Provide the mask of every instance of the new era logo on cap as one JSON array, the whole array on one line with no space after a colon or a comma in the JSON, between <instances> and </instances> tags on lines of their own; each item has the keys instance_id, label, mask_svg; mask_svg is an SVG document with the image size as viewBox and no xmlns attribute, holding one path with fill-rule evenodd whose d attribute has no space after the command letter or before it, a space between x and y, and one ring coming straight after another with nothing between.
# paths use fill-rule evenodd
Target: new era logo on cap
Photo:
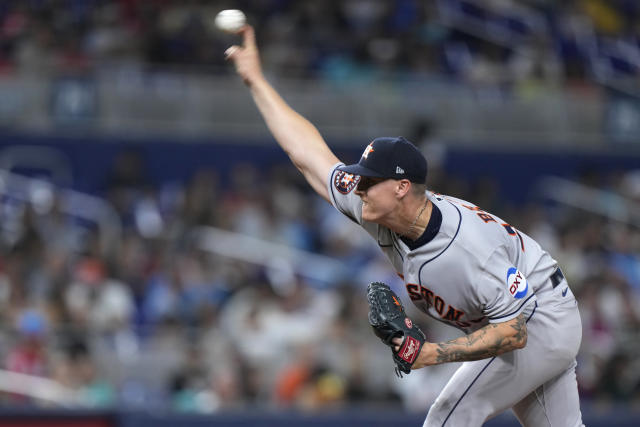
<instances>
[{"instance_id":1,"label":"new era logo on cap","mask_svg":"<svg viewBox=\"0 0 640 427\"><path fill-rule=\"evenodd\" d=\"M339 170L361 176L397 179L408 179L413 182L423 184L426 182L427 170L427 164L426 160L420 151L411 143L403 137L381 137L373 140L365 149L358 163L346 166L342 166L338 168Z\"/></svg>"}]
</instances>

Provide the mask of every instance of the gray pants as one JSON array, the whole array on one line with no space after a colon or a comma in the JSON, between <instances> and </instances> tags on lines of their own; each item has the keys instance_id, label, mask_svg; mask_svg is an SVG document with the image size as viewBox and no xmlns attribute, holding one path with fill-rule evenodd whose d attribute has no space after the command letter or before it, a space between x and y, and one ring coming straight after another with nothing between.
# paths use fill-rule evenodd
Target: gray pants
<instances>
[{"instance_id":1,"label":"gray pants","mask_svg":"<svg viewBox=\"0 0 640 427\"><path fill-rule=\"evenodd\" d=\"M543 293L537 293L538 305L527 323L528 338L526 347L493 358L463 363L447 384L430 409L424 424L425 427L442 426L480 426L488 419L512 407L519 421L526 427L551 426L573 427L582 425L575 371L576 363L575 358L581 342L582 328L576 301L565 280L553 290L550 285Z\"/></svg>"}]
</instances>

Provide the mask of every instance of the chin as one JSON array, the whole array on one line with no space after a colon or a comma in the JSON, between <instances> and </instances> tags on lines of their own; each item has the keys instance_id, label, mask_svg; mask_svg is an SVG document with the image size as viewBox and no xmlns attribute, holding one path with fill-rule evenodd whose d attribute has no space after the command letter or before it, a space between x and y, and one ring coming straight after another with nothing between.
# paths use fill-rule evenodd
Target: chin
<instances>
[{"instance_id":1,"label":"chin","mask_svg":"<svg viewBox=\"0 0 640 427\"><path fill-rule=\"evenodd\" d=\"M364 221L370 221L369 209L368 208L366 203L363 203L362 208L361 214L363 222Z\"/></svg>"},{"instance_id":2,"label":"chin","mask_svg":"<svg viewBox=\"0 0 640 427\"><path fill-rule=\"evenodd\" d=\"M376 215L375 212L372 212L368 205L364 204L362 210L362 220L365 221L370 222L374 222L378 219L379 215Z\"/></svg>"}]
</instances>

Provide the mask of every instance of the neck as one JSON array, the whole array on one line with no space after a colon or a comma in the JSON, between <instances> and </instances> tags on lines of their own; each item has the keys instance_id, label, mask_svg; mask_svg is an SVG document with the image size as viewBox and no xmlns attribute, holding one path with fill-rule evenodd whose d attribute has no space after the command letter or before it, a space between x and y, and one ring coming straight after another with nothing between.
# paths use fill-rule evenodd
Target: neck
<instances>
[{"instance_id":1,"label":"neck","mask_svg":"<svg viewBox=\"0 0 640 427\"><path fill-rule=\"evenodd\" d=\"M407 201L405 205L400 209L395 217L390 219L383 224L398 234L402 235L409 239L414 240L418 239L424 232L429 222L433 206L426 195L421 198L413 198Z\"/></svg>"}]
</instances>

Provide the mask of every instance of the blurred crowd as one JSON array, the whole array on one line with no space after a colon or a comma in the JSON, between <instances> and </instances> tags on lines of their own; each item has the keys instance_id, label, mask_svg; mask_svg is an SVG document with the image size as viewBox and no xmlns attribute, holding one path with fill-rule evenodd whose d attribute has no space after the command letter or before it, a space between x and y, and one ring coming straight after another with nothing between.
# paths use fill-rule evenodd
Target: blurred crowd
<instances>
[{"instance_id":1,"label":"blurred crowd","mask_svg":"<svg viewBox=\"0 0 640 427\"><path fill-rule=\"evenodd\" d=\"M6 196L2 198L0 250L0 362L4 370L53 380L70 393L56 394L67 403L84 407L139 407L203 413L252 407L321 410L347 404L402 405L411 410L425 412L456 366L446 365L419 370L401 380L395 378L390 353L369 330L365 286L374 279L389 282L411 307L398 279L369 236L313 194L293 167L280 165L268 171L238 164L227 178L208 170L198 170L186 184L153 184L145 174L144 159L134 152L123 152L116 160L102 194L116 209L124 230L114 245L101 244L106 237L100 229L61 212L55 193L46 208L35 202L21 202ZM640 369L637 358L640 318L640 228L556 204L547 208L536 200L516 206L500 195L498 183L489 176L471 183L449 175L433 153L428 185L439 192L465 198L499 215L539 241L559 261L580 304L584 330L577 371L582 399L600 402L634 402L640 397ZM211 251L201 245L204 227L214 227L336 259L345 269L315 276L307 274L315 265L296 265L291 260L274 258L274 265L249 263ZM580 177L581 183L640 202L639 172L591 174ZM431 341L456 337L459 332L434 322L410 308L415 320L424 326ZM0 396L1 405L45 405L53 403L10 392L11 380L4 379ZM436 153L431 143L424 151Z\"/></svg>"},{"instance_id":2,"label":"blurred crowd","mask_svg":"<svg viewBox=\"0 0 640 427\"><path fill-rule=\"evenodd\" d=\"M109 63L121 63L129 67L178 66L223 72L223 52L236 38L223 34L212 26L214 15L224 8L242 8L256 29L266 70L285 71L289 77L312 77L339 80L368 79L379 76L452 76L469 82L506 84L514 82L557 84L568 81L603 80L638 75L640 45L638 19L640 7L635 0L572 0L559 2L550 0L429 0L401 0L390 2L371 0L322 1L304 0L237 0L231 1L183 0L6 0L0 3L0 70L5 73L24 73L93 71Z\"/></svg>"}]
</instances>

